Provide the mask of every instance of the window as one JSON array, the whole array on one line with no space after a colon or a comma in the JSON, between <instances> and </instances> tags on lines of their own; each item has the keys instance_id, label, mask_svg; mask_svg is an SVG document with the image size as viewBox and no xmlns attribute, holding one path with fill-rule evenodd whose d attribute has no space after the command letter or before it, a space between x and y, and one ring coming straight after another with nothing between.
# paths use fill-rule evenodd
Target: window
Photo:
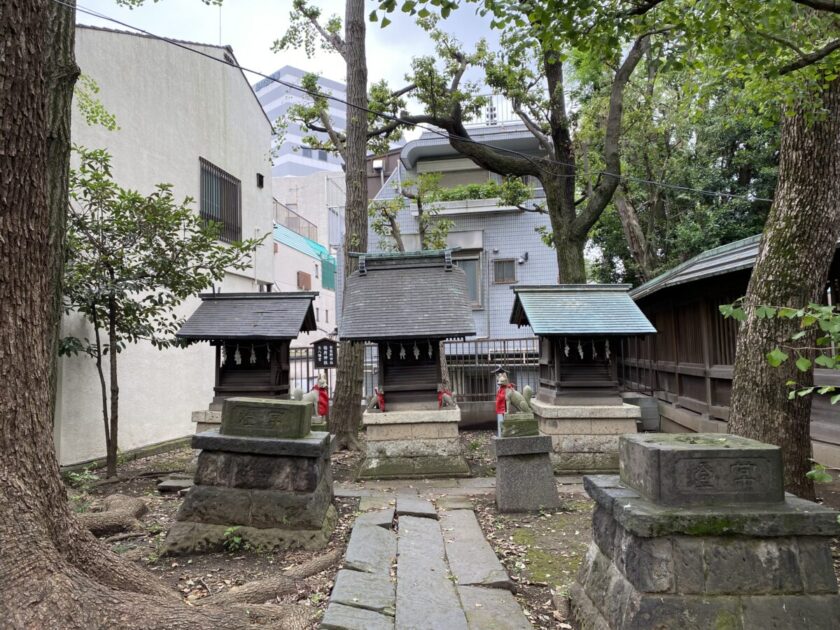
<instances>
[{"instance_id":1,"label":"window","mask_svg":"<svg viewBox=\"0 0 840 630\"><path fill-rule=\"evenodd\" d=\"M256 174L257 187L261 189L264 187L264 175L260 173Z\"/></svg>"},{"instance_id":2,"label":"window","mask_svg":"<svg viewBox=\"0 0 840 630\"><path fill-rule=\"evenodd\" d=\"M302 156L308 158L312 158L312 148L308 147L301 147Z\"/></svg>"},{"instance_id":3,"label":"window","mask_svg":"<svg viewBox=\"0 0 840 630\"><path fill-rule=\"evenodd\" d=\"M325 323L329 323L329 313L328 309L325 309Z\"/></svg>"},{"instance_id":4,"label":"window","mask_svg":"<svg viewBox=\"0 0 840 630\"><path fill-rule=\"evenodd\" d=\"M219 240L230 243L241 240L241 185L239 180L223 170L204 159L200 157L200 217L206 221L213 221L220 224Z\"/></svg>"},{"instance_id":5,"label":"window","mask_svg":"<svg viewBox=\"0 0 840 630\"><path fill-rule=\"evenodd\" d=\"M316 321L320 321L320 316L319 309L317 306L315 309L316 319Z\"/></svg>"},{"instance_id":6,"label":"window","mask_svg":"<svg viewBox=\"0 0 840 630\"><path fill-rule=\"evenodd\" d=\"M315 263L314 268L315 268L315 272L314 274L315 278L319 278L319 267L318 263Z\"/></svg>"},{"instance_id":7,"label":"window","mask_svg":"<svg viewBox=\"0 0 840 630\"><path fill-rule=\"evenodd\" d=\"M297 273L297 287L299 290L303 290L307 291L311 290L311 275L305 272L299 271Z\"/></svg>"},{"instance_id":8,"label":"window","mask_svg":"<svg viewBox=\"0 0 840 630\"><path fill-rule=\"evenodd\" d=\"M504 260L494 260L494 283L499 284L511 284L516 282L516 265L514 259L508 259Z\"/></svg>"},{"instance_id":9,"label":"window","mask_svg":"<svg viewBox=\"0 0 840 630\"><path fill-rule=\"evenodd\" d=\"M464 258L456 259L452 262L465 271L467 278L467 289L468 297L473 308L481 308L481 274L480 257L473 258Z\"/></svg>"},{"instance_id":10,"label":"window","mask_svg":"<svg viewBox=\"0 0 840 630\"><path fill-rule=\"evenodd\" d=\"M326 151L322 150L318 150L318 160L323 161L327 161L327 155Z\"/></svg>"}]
</instances>

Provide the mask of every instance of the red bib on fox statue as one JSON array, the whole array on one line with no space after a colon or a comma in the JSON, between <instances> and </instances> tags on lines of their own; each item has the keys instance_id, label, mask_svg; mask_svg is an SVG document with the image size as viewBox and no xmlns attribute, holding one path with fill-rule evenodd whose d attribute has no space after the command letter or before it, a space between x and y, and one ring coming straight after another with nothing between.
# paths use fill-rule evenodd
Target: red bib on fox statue
<instances>
[{"instance_id":1,"label":"red bib on fox statue","mask_svg":"<svg viewBox=\"0 0 840 630\"><path fill-rule=\"evenodd\" d=\"M329 395L327 387L316 384L312 389L318 393L317 410L317 415L322 417L327 415L329 411Z\"/></svg>"},{"instance_id":2,"label":"red bib on fox statue","mask_svg":"<svg viewBox=\"0 0 840 630\"><path fill-rule=\"evenodd\" d=\"M501 384L497 392L496 399L496 414L503 414L507 413L507 403L506 396L508 389L516 389L514 384L510 383L505 384Z\"/></svg>"}]
</instances>

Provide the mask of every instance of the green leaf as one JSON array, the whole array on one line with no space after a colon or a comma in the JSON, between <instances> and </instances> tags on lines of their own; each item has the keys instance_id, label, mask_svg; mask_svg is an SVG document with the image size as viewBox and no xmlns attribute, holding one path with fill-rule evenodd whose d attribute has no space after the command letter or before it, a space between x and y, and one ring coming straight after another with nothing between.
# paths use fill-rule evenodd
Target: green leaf
<instances>
[{"instance_id":1,"label":"green leaf","mask_svg":"<svg viewBox=\"0 0 840 630\"><path fill-rule=\"evenodd\" d=\"M815 359L815 363L820 366L831 369L835 367L836 362L835 358L827 355L819 354Z\"/></svg>"},{"instance_id":2,"label":"green leaf","mask_svg":"<svg viewBox=\"0 0 840 630\"><path fill-rule=\"evenodd\" d=\"M382 21L381 22L381 28L386 28L391 22L391 20L387 17L383 17Z\"/></svg>"},{"instance_id":3,"label":"green leaf","mask_svg":"<svg viewBox=\"0 0 840 630\"><path fill-rule=\"evenodd\" d=\"M369 21L374 23L378 21L378 15L376 9L369 14Z\"/></svg>"},{"instance_id":4,"label":"green leaf","mask_svg":"<svg viewBox=\"0 0 840 630\"><path fill-rule=\"evenodd\" d=\"M808 388L804 388L797 391L797 396L802 397L812 394L815 388L816 387L806 387Z\"/></svg>"},{"instance_id":5,"label":"green leaf","mask_svg":"<svg viewBox=\"0 0 840 630\"><path fill-rule=\"evenodd\" d=\"M804 357L799 357L795 363L796 367L802 372L806 372L812 368L812 362L808 359Z\"/></svg>"},{"instance_id":6,"label":"green leaf","mask_svg":"<svg viewBox=\"0 0 840 630\"><path fill-rule=\"evenodd\" d=\"M798 340L805 336L808 333L805 331L800 331L791 336L791 340L794 341Z\"/></svg>"},{"instance_id":7,"label":"green leaf","mask_svg":"<svg viewBox=\"0 0 840 630\"><path fill-rule=\"evenodd\" d=\"M756 310L756 317L761 318L770 319L775 317L777 311L775 308L767 306L758 306Z\"/></svg>"},{"instance_id":8,"label":"green leaf","mask_svg":"<svg viewBox=\"0 0 840 630\"><path fill-rule=\"evenodd\" d=\"M839 402L840 402L840 394L836 394L830 398L830 403L833 405Z\"/></svg>"},{"instance_id":9,"label":"green leaf","mask_svg":"<svg viewBox=\"0 0 840 630\"><path fill-rule=\"evenodd\" d=\"M776 367L780 366L781 364L789 358L789 355L785 353L778 347L766 354L766 357L771 366Z\"/></svg>"}]
</instances>

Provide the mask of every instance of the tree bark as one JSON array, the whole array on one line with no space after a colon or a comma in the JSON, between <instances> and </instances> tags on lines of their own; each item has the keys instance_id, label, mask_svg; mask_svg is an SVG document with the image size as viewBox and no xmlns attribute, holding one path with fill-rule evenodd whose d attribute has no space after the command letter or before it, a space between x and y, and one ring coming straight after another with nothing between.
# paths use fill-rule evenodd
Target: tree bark
<instances>
[{"instance_id":1,"label":"tree bark","mask_svg":"<svg viewBox=\"0 0 840 630\"><path fill-rule=\"evenodd\" d=\"M630 253L638 269L640 278L644 281L651 279L651 269L647 239L641 226L635 209L622 193L616 192L614 196L614 203L617 210Z\"/></svg>"},{"instance_id":2,"label":"tree bark","mask_svg":"<svg viewBox=\"0 0 840 630\"><path fill-rule=\"evenodd\" d=\"M345 11L345 37L343 55L346 63L347 81L347 124L345 148L346 198L345 212L344 273L347 278L357 267L357 259L349 257L351 252L366 252L368 245L367 181L365 160L367 143L367 116L364 111L368 107L367 90L367 73L365 43L366 20L364 0L346 0ZM356 437L361 423L362 411L364 345L350 342L342 342L340 347L335 398L332 417L336 449L356 449L360 446Z\"/></svg>"},{"instance_id":3,"label":"tree bark","mask_svg":"<svg viewBox=\"0 0 840 630\"><path fill-rule=\"evenodd\" d=\"M110 424L106 448L106 476L111 479L117 476L118 431L119 409L118 357L118 343L116 331L116 324L117 310L113 294L109 299L108 305L109 323L109 368L110 390ZM114 281L112 274L112 282Z\"/></svg>"},{"instance_id":4,"label":"tree bark","mask_svg":"<svg viewBox=\"0 0 840 630\"><path fill-rule=\"evenodd\" d=\"M791 360L774 369L768 364L765 355L800 329L796 320L755 318L755 308L760 305L799 307L822 300L829 269L840 232L840 81L834 80L822 94L825 115L816 121L810 121L802 108L783 122L778 184L744 302L747 317L738 333L729 426L729 432L782 446L786 490L805 498L814 499L813 482L806 478L811 453L810 430L811 396L789 398L787 381L792 380L807 386L812 383L813 373L800 373ZM812 345L806 337L801 343Z\"/></svg>"},{"instance_id":5,"label":"tree bark","mask_svg":"<svg viewBox=\"0 0 840 630\"><path fill-rule=\"evenodd\" d=\"M70 107L77 70L73 56L75 10L48 0L4 0L0 5L0 133L0 251L0 379L4 389L0 401L0 618L4 627L81 629L103 628L246 628L255 618L288 628L289 610L265 610L265 606L225 609L208 607L198 611L183 605L176 593L144 570L110 552L82 527L69 508L53 443L53 423L64 232L68 193Z\"/></svg>"}]
</instances>

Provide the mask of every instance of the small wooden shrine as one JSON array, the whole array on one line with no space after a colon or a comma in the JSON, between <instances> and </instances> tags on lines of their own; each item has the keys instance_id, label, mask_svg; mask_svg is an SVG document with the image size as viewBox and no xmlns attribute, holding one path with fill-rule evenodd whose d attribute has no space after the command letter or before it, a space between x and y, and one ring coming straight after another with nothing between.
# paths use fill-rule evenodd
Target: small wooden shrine
<instances>
[{"instance_id":1,"label":"small wooden shrine","mask_svg":"<svg viewBox=\"0 0 840 630\"><path fill-rule=\"evenodd\" d=\"M288 398L290 383L289 349L291 341L301 333L316 330L316 321L312 303L318 292L268 293L232 293L200 294L202 302L177 333L177 338L188 341L209 341L215 348L215 404L229 397L248 396L267 398Z\"/></svg>"},{"instance_id":2,"label":"small wooden shrine","mask_svg":"<svg viewBox=\"0 0 840 630\"><path fill-rule=\"evenodd\" d=\"M347 279L342 316L339 327L339 336L342 340L369 341L378 345L379 385L385 391L387 409L433 409L438 407L438 385L441 381L440 342L445 339L475 335L475 326L467 296L465 273L453 264L450 250L392 254L352 254L359 258L359 269Z\"/></svg>"},{"instance_id":3,"label":"small wooden shrine","mask_svg":"<svg viewBox=\"0 0 840 630\"><path fill-rule=\"evenodd\" d=\"M360 478L386 479L469 476L469 468L462 454L458 434L460 410L450 396L438 395L441 374L439 350L441 340L449 338L461 338L475 334L475 326L467 296L466 274L452 262L449 250L391 254L359 255L359 269L346 279L342 317L339 326L339 336L343 340L375 342L378 347L380 391L372 399L363 417L367 437L365 458L359 470Z\"/></svg>"},{"instance_id":4,"label":"small wooden shrine","mask_svg":"<svg viewBox=\"0 0 840 630\"><path fill-rule=\"evenodd\" d=\"M655 329L628 295L629 285L581 284L514 287L515 299L509 323L521 326L529 325L540 340L538 400L552 405L621 405L616 353L620 351L622 338L655 333Z\"/></svg>"}]
</instances>

